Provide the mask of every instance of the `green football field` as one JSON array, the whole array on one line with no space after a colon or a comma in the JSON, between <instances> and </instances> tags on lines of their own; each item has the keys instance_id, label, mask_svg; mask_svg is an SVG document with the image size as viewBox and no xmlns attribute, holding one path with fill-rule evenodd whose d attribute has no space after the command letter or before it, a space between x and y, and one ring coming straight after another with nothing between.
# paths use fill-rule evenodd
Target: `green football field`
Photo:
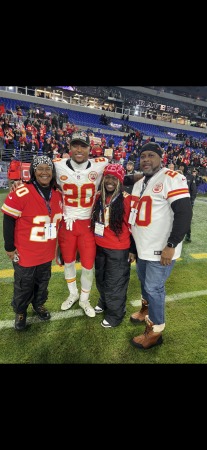
<instances>
[{"instance_id":1,"label":"green football field","mask_svg":"<svg viewBox=\"0 0 207 450\"><path fill-rule=\"evenodd\" d=\"M0 364L152 364L207 364L207 329L206 325L207 309L207 227L206 223L207 209L207 196L197 196L195 203L192 224L192 244L184 243L181 258L176 263L172 273L166 284L166 326L163 336L163 345L151 349L147 351L139 350L130 344L131 338L143 332L145 325L133 325L129 319L131 313L139 309L140 301L140 285L137 278L135 264L132 265L128 294L126 315L122 324L115 328L105 330L101 325L102 313L93 318L87 317L79 307L78 302L68 311L61 311L60 307L62 302L68 297L68 291L64 278L63 269L59 267L53 261L53 271L49 286L49 297L46 304L51 314L51 321L42 322L36 317L30 305L28 312L28 327L22 332L17 332L14 328L14 313L11 306L13 287L13 270L12 265L4 250L2 234L2 212L0 216L0 291L1 295L0 310ZM94 282L91 294L91 303L94 307L98 300L98 294ZM1 206L8 191L0 190L0 204ZM80 276L80 264L77 264L77 271L78 285Z\"/></svg>"}]
</instances>

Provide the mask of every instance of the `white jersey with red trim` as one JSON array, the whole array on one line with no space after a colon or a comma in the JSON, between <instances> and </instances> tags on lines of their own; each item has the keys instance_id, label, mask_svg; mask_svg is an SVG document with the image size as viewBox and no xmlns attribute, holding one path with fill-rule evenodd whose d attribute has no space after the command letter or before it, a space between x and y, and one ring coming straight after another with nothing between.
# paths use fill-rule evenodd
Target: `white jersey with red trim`
<instances>
[{"instance_id":1,"label":"white jersey with red trim","mask_svg":"<svg viewBox=\"0 0 207 450\"><path fill-rule=\"evenodd\" d=\"M71 220L75 221L76 219L83 220L90 218L95 195L98 189L103 173L105 167L108 163L108 159L104 157L98 157L100 158L89 159L90 164L89 168L79 170L77 169L72 170L66 163L67 159L54 160L55 167L57 175L57 182L61 187L63 194L63 211L65 220Z\"/></svg>"},{"instance_id":2,"label":"white jersey with red trim","mask_svg":"<svg viewBox=\"0 0 207 450\"><path fill-rule=\"evenodd\" d=\"M144 184L145 178L143 178L134 184L132 192L132 199L131 206L139 211L137 212L135 224L131 226L132 234L135 240L139 258L142 259L155 261L160 260L161 252L166 245L173 225L174 214L170 204L179 199L190 197L187 182L185 177L177 172L162 167L156 174L152 176L146 184ZM182 242L176 246L173 259L179 258L182 250Z\"/></svg>"}]
</instances>

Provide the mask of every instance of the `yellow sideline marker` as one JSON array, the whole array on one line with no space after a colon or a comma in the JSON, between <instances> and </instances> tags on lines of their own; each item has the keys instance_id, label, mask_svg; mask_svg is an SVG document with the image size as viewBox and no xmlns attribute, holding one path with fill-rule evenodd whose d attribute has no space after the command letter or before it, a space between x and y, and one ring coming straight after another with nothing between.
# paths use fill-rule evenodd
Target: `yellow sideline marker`
<instances>
[{"instance_id":1,"label":"yellow sideline marker","mask_svg":"<svg viewBox=\"0 0 207 450\"><path fill-rule=\"evenodd\" d=\"M52 272L63 272L64 270L64 266L63 266L56 265L52 266ZM75 264L76 270L80 270L81 268L81 263L77 263Z\"/></svg>"},{"instance_id":2,"label":"yellow sideline marker","mask_svg":"<svg viewBox=\"0 0 207 450\"><path fill-rule=\"evenodd\" d=\"M0 278L6 278L13 277L13 269L7 269L3 270L0 270ZM207 253L197 253L195 254L190 254L191 257L195 259L206 259L207 257ZM55 265L53 266L52 267L52 273L64 272L64 266ZM81 263L77 262L79 263L76 263L76 270L81 270ZM182 261L183 258L178 258L177 261ZM135 265L135 262L133 262L132 265Z\"/></svg>"},{"instance_id":3,"label":"yellow sideline marker","mask_svg":"<svg viewBox=\"0 0 207 450\"><path fill-rule=\"evenodd\" d=\"M12 269L6 269L4 270L0 270L0 278L2 278L13 277L14 270ZM56 265L52 266L52 273L59 272L64 272L64 266L63 266ZM76 270L80 270L81 269L81 265L80 263L76 263Z\"/></svg>"},{"instance_id":4,"label":"yellow sideline marker","mask_svg":"<svg viewBox=\"0 0 207 450\"><path fill-rule=\"evenodd\" d=\"M191 254L192 258L197 259L203 259L207 258L207 253L198 253L196 254Z\"/></svg>"}]
</instances>

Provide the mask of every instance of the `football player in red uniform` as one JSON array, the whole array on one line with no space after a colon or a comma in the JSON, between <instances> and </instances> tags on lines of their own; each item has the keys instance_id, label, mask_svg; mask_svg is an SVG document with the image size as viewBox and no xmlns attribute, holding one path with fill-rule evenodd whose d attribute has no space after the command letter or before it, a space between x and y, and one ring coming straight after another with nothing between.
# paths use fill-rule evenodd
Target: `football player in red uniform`
<instances>
[{"instance_id":1,"label":"football player in red uniform","mask_svg":"<svg viewBox=\"0 0 207 450\"><path fill-rule=\"evenodd\" d=\"M70 294L66 300L61 305L61 310L68 310L75 302L79 300L79 304L83 309L86 315L90 317L95 317L95 313L94 309L90 304L89 297L93 279L93 268L96 250L94 235L90 227L90 222L91 212L95 196L102 177L103 171L108 162L107 158L102 157L89 160L90 143L88 134L83 131L78 131L72 134L70 145L70 159L60 159L55 161L55 165L57 174L57 182L61 187L63 195L63 218L59 231L58 240L64 264L64 273ZM81 292L79 296L76 280L76 269L75 265L77 250L79 253L82 267L81 280Z\"/></svg>"}]
</instances>

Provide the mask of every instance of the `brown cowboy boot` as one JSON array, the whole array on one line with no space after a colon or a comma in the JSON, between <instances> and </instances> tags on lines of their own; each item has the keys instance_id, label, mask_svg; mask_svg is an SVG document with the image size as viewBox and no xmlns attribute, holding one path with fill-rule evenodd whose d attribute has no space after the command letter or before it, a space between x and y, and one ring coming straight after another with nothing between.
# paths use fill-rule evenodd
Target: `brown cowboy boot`
<instances>
[{"instance_id":1,"label":"brown cowboy boot","mask_svg":"<svg viewBox=\"0 0 207 450\"><path fill-rule=\"evenodd\" d=\"M143 334L135 337L131 340L131 343L135 346L140 349L149 349L157 345L161 345L163 341L161 332L154 332L153 329L153 321L152 323L148 317L146 319L146 323L147 325Z\"/></svg>"},{"instance_id":2,"label":"brown cowboy boot","mask_svg":"<svg viewBox=\"0 0 207 450\"><path fill-rule=\"evenodd\" d=\"M146 315L148 315L148 302L142 298L142 305L140 311L133 313L130 317L130 321L137 324L144 322L145 320Z\"/></svg>"}]
</instances>

